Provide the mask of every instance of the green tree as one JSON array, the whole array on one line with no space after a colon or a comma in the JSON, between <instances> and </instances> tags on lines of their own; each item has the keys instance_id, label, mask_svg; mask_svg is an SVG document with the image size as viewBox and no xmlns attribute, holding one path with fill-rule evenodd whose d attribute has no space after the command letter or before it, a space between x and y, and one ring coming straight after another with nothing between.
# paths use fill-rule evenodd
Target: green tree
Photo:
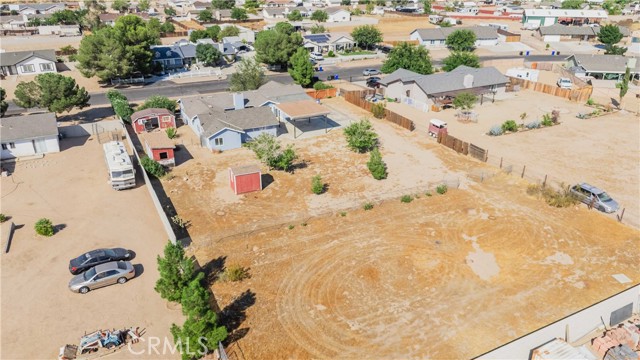
<instances>
[{"instance_id":1,"label":"green tree","mask_svg":"<svg viewBox=\"0 0 640 360\"><path fill-rule=\"evenodd\" d=\"M243 145L254 152L257 158L271 169L274 169L288 171L292 168L294 161L298 158L292 145L288 145L283 151L280 144L280 143L274 136L266 133L262 133L252 140Z\"/></svg>"},{"instance_id":2,"label":"green tree","mask_svg":"<svg viewBox=\"0 0 640 360\"><path fill-rule=\"evenodd\" d=\"M112 102L112 107L116 115L118 115L124 122L131 123L131 116L134 112L129 103L125 98L125 100L117 99Z\"/></svg>"},{"instance_id":3,"label":"green tree","mask_svg":"<svg viewBox=\"0 0 640 360\"><path fill-rule=\"evenodd\" d=\"M244 4L243 5L244 8L249 9L256 9L260 7L260 5L257 0L246 0Z\"/></svg>"},{"instance_id":4,"label":"green tree","mask_svg":"<svg viewBox=\"0 0 640 360\"><path fill-rule=\"evenodd\" d=\"M290 21L301 21L303 17L299 10L294 10L287 15L287 19Z\"/></svg>"},{"instance_id":5,"label":"green tree","mask_svg":"<svg viewBox=\"0 0 640 360\"><path fill-rule=\"evenodd\" d=\"M241 62L239 63L235 72L231 75L230 82L230 91L244 91L257 89L267 81L263 69L255 59L247 58L242 58Z\"/></svg>"},{"instance_id":6,"label":"green tree","mask_svg":"<svg viewBox=\"0 0 640 360\"><path fill-rule=\"evenodd\" d=\"M169 301L176 302L180 302L182 298L183 289L187 288L195 273L193 260L186 258L184 250L180 243L173 244L169 241L164 249L164 257L157 256L158 268L160 276L155 285L155 291L159 293L161 297Z\"/></svg>"},{"instance_id":7,"label":"green tree","mask_svg":"<svg viewBox=\"0 0 640 360\"><path fill-rule=\"evenodd\" d=\"M371 14L375 8L375 6L372 2L368 2L365 7L365 11L367 14ZM361 3L363 2L358 2Z\"/></svg>"},{"instance_id":8,"label":"green tree","mask_svg":"<svg viewBox=\"0 0 640 360\"><path fill-rule=\"evenodd\" d=\"M623 76L622 80L618 83L616 85L617 88L619 88L619 108L622 108L623 99L627 92L628 92L629 86L629 82L631 78L630 69L629 67L626 67L625 73Z\"/></svg>"},{"instance_id":9,"label":"green tree","mask_svg":"<svg viewBox=\"0 0 640 360\"><path fill-rule=\"evenodd\" d=\"M385 6L386 4L386 0L375 0L376 5L379 6Z\"/></svg>"},{"instance_id":10,"label":"green tree","mask_svg":"<svg viewBox=\"0 0 640 360\"><path fill-rule=\"evenodd\" d=\"M138 2L138 9L143 12L145 12L149 10L150 6L150 1L148 0L141 0L139 1Z\"/></svg>"},{"instance_id":11,"label":"green tree","mask_svg":"<svg viewBox=\"0 0 640 360\"><path fill-rule=\"evenodd\" d=\"M477 101L477 96L471 93L465 92L457 94L453 101L453 105L455 109L468 110L472 109Z\"/></svg>"},{"instance_id":12,"label":"green tree","mask_svg":"<svg viewBox=\"0 0 640 360\"><path fill-rule=\"evenodd\" d=\"M387 167L385 163L382 159L379 149L376 146L371 152L369 161L367 162L367 166L374 179L379 180L386 179L388 174L387 171Z\"/></svg>"},{"instance_id":13,"label":"green tree","mask_svg":"<svg viewBox=\"0 0 640 360\"><path fill-rule=\"evenodd\" d=\"M325 192L326 185L322 182L322 179L320 175L317 175L312 178L312 185L311 189L314 194L319 195Z\"/></svg>"},{"instance_id":14,"label":"green tree","mask_svg":"<svg viewBox=\"0 0 640 360\"><path fill-rule=\"evenodd\" d=\"M198 272L196 276L191 280L188 283L182 290L181 301L183 315L196 318L204 316L210 309L210 303L211 295L209 289L202 285L205 277L204 272Z\"/></svg>"},{"instance_id":15,"label":"green tree","mask_svg":"<svg viewBox=\"0 0 640 360\"><path fill-rule=\"evenodd\" d=\"M177 102L166 97L165 96L153 95L146 100L141 106L136 109L139 111L150 108L157 108L166 109L173 113L176 110Z\"/></svg>"},{"instance_id":16,"label":"green tree","mask_svg":"<svg viewBox=\"0 0 640 360\"><path fill-rule=\"evenodd\" d=\"M347 142L348 147L353 151L363 153L368 151L376 147L378 142L378 137L373 128L371 122L366 118L356 122L355 122L344 128L344 132Z\"/></svg>"},{"instance_id":17,"label":"green tree","mask_svg":"<svg viewBox=\"0 0 640 360\"><path fill-rule=\"evenodd\" d=\"M216 1L212 1L213 8L218 9L232 9L235 5L235 0L214 0Z\"/></svg>"},{"instance_id":18,"label":"green tree","mask_svg":"<svg viewBox=\"0 0 640 360\"><path fill-rule=\"evenodd\" d=\"M90 96L83 86L81 89L73 78L64 76L56 73L47 73L36 76L34 81L27 83L18 83L15 93L16 98L15 102L19 107L30 108L35 106L48 109L49 111L57 113L68 112L74 108L81 109L88 106Z\"/></svg>"},{"instance_id":19,"label":"green tree","mask_svg":"<svg viewBox=\"0 0 640 360\"><path fill-rule=\"evenodd\" d=\"M424 14L431 14L432 12L432 1L430 0L424 0L422 1L424 8Z\"/></svg>"},{"instance_id":20,"label":"green tree","mask_svg":"<svg viewBox=\"0 0 640 360\"><path fill-rule=\"evenodd\" d=\"M218 344L226 339L228 334L226 328L218 324L218 320L216 315L213 311L209 310L203 317L189 317L185 322L181 328L173 324L170 330L173 336L176 345L181 353L182 360L191 360L200 358L213 349L217 348Z\"/></svg>"},{"instance_id":21,"label":"green tree","mask_svg":"<svg viewBox=\"0 0 640 360\"><path fill-rule=\"evenodd\" d=\"M464 29L456 30L449 35L446 40L446 44L451 50L456 51L473 51L475 46L476 36L474 32L470 30Z\"/></svg>"},{"instance_id":22,"label":"green tree","mask_svg":"<svg viewBox=\"0 0 640 360\"><path fill-rule=\"evenodd\" d=\"M297 33L288 34L280 32L276 30L267 30L259 33L255 42L256 56L257 61L271 65L279 65L286 66L292 55L303 45L302 37Z\"/></svg>"},{"instance_id":23,"label":"green tree","mask_svg":"<svg viewBox=\"0 0 640 360\"><path fill-rule=\"evenodd\" d=\"M274 26L274 30L279 33L287 35L294 34L295 30L294 26L288 22L279 22Z\"/></svg>"},{"instance_id":24,"label":"green tree","mask_svg":"<svg viewBox=\"0 0 640 360\"><path fill-rule=\"evenodd\" d=\"M202 63L206 66L212 66L216 64L221 60L222 56L219 50L210 44L198 44L196 47L196 57L198 61Z\"/></svg>"},{"instance_id":25,"label":"green tree","mask_svg":"<svg viewBox=\"0 0 640 360\"><path fill-rule=\"evenodd\" d=\"M449 56L443 59L443 70L447 72L451 71L458 67L462 65L475 68L480 68L480 61L478 56L471 52L452 52Z\"/></svg>"},{"instance_id":26,"label":"green tree","mask_svg":"<svg viewBox=\"0 0 640 360\"><path fill-rule=\"evenodd\" d=\"M64 25L72 25L81 23L79 17L80 13L70 10L66 9L64 10L55 12L51 14L47 21L51 25L61 24Z\"/></svg>"},{"instance_id":27,"label":"green tree","mask_svg":"<svg viewBox=\"0 0 640 360\"><path fill-rule=\"evenodd\" d=\"M381 71L387 74L391 73L400 68L412 71L423 75L432 74L433 70L428 50L421 46L417 46L403 42L393 48L384 62Z\"/></svg>"},{"instance_id":28,"label":"green tree","mask_svg":"<svg viewBox=\"0 0 640 360\"><path fill-rule=\"evenodd\" d=\"M111 8L121 13L123 13L127 11L131 5L129 1L127 0L114 0L112 3Z\"/></svg>"},{"instance_id":29,"label":"green tree","mask_svg":"<svg viewBox=\"0 0 640 360\"><path fill-rule=\"evenodd\" d=\"M192 30L189 36L189 41L194 43L198 41L196 40L210 38L209 34L208 34L207 30ZM217 36L216 39L217 41Z\"/></svg>"},{"instance_id":30,"label":"green tree","mask_svg":"<svg viewBox=\"0 0 640 360\"><path fill-rule=\"evenodd\" d=\"M369 49L378 43L382 42L382 32L372 25L364 25L355 28L352 32L351 35L353 39L359 47Z\"/></svg>"},{"instance_id":31,"label":"green tree","mask_svg":"<svg viewBox=\"0 0 640 360\"><path fill-rule=\"evenodd\" d=\"M143 169L150 175L156 178L162 178L166 173L164 168L161 164L147 156L143 156L140 163Z\"/></svg>"},{"instance_id":32,"label":"green tree","mask_svg":"<svg viewBox=\"0 0 640 360\"><path fill-rule=\"evenodd\" d=\"M214 25L210 27L207 27L205 31L206 33L209 37L210 38L214 40L218 40L221 31L221 27L218 25Z\"/></svg>"},{"instance_id":33,"label":"green tree","mask_svg":"<svg viewBox=\"0 0 640 360\"><path fill-rule=\"evenodd\" d=\"M161 25L160 30L160 32L164 34L171 33L175 32L175 27L172 22L166 21Z\"/></svg>"},{"instance_id":34,"label":"green tree","mask_svg":"<svg viewBox=\"0 0 640 360\"><path fill-rule=\"evenodd\" d=\"M231 26L227 26L222 29L221 30L218 35L218 39L220 42L223 38L227 37L238 36L241 30L237 27L232 25Z\"/></svg>"},{"instance_id":35,"label":"green tree","mask_svg":"<svg viewBox=\"0 0 640 360\"><path fill-rule=\"evenodd\" d=\"M198 20L202 22L211 22L213 19L213 15L211 10L207 9L203 10L198 14Z\"/></svg>"},{"instance_id":36,"label":"green tree","mask_svg":"<svg viewBox=\"0 0 640 360\"><path fill-rule=\"evenodd\" d=\"M240 8L234 7L231 11L231 18L237 20L242 20L240 21L246 20L248 19L247 10L243 9L245 8Z\"/></svg>"},{"instance_id":37,"label":"green tree","mask_svg":"<svg viewBox=\"0 0 640 360\"><path fill-rule=\"evenodd\" d=\"M6 90L0 87L0 117L4 117L5 114L8 108L8 104L6 100Z\"/></svg>"},{"instance_id":38,"label":"green tree","mask_svg":"<svg viewBox=\"0 0 640 360\"><path fill-rule=\"evenodd\" d=\"M622 11L622 6L624 6L620 4L616 1L608 0L602 4L602 8L608 12L608 15L620 15Z\"/></svg>"},{"instance_id":39,"label":"green tree","mask_svg":"<svg viewBox=\"0 0 640 360\"><path fill-rule=\"evenodd\" d=\"M561 7L563 9L580 9L583 2L582 0L564 0L563 2L562 0Z\"/></svg>"},{"instance_id":40,"label":"green tree","mask_svg":"<svg viewBox=\"0 0 640 360\"><path fill-rule=\"evenodd\" d=\"M322 10L317 10L313 12L310 18L312 20L314 20L320 22L326 22L328 19L328 13Z\"/></svg>"},{"instance_id":41,"label":"green tree","mask_svg":"<svg viewBox=\"0 0 640 360\"><path fill-rule=\"evenodd\" d=\"M317 34L324 33L328 33L328 31L324 26L319 24L315 24L310 28L311 34Z\"/></svg>"},{"instance_id":42,"label":"green tree","mask_svg":"<svg viewBox=\"0 0 640 360\"><path fill-rule=\"evenodd\" d=\"M301 47L292 56L290 60L291 65L292 66L288 69L289 73L296 83L304 87L308 87L311 84L314 72L313 66L309 60L309 54L306 49Z\"/></svg>"},{"instance_id":43,"label":"green tree","mask_svg":"<svg viewBox=\"0 0 640 360\"><path fill-rule=\"evenodd\" d=\"M175 9L172 8L167 6L168 7L164 7L164 11L165 15L170 16L176 16L176 12Z\"/></svg>"},{"instance_id":44,"label":"green tree","mask_svg":"<svg viewBox=\"0 0 640 360\"><path fill-rule=\"evenodd\" d=\"M618 26L612 24L601 26L598 35L598 40L605 45L605 54L619 55L623 55L628 49L624 47L620 47L616 45L620 42L623 36Z\"/></svg>"},{"instance_id":45,"label":"green tree","mask_svg":"<svg viewBox=\"0 0 640 360\"><path fill-rule=\"evenodd\" d=\"M135 15L127 15L119 18L113 27L107 26L96 31L91 35L85 36L81 42L77 57L79 70L86 77L97 76L100 80L104 81L118 77L127 77L136 72L146 74L150 73L153 56L150 46L159 43L159 30L149 27L145 21Z\"/></svg>"}]
</instances>

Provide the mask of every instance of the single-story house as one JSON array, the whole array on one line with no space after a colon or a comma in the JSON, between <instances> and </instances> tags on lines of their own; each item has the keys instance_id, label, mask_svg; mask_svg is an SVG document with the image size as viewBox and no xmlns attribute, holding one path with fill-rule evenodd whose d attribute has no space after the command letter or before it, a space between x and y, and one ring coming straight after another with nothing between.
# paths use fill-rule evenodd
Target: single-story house
<instances>
[{"instance_id":1,"label":"single-story house","mask_svg":"<svg viewBox=\"0 0 640 360\"><path fill-rule=\"evenodd\" d=\"M175 145L171 139L163 132L150 132L152 133L147 133L141 136L145 151L148 157L154 160L164 166L172 167L175 166L175 157L174 153Z\"/></svg>"},{"instance_id":2,"label":"single-story house","mask_svg":"<svg viewBox=\"0 0 640 360\"><path fill-rule=\"evenodd\" d=\"M35 3L31 4L9 4L9 11L16 11L21 14L51 14L60 11L65 10L66 6L65 3Z\"/></svg>"},{"instance_id":3,"label":"single-story house","mask_svg":"<svg viewBox=\"0 0 640 360\"><path fill-rule=\"evenodd\" d=\"M328 8L325 10L328 16L327 22L344 22L351 21L351 12L342 8Z\"/></svg>"},{"instance_id":4,"label":"single-story house","mask_svg":"<svg viewBox=\"0 0 640 360\"><path fill-rule=\"evenodd\" d=\"M104 14L99 14L99 18L101 23L106 25L113 26L114 26L118 18L119 18L124 15L117 13L102 13ZM134 15L139 17L144 20L149 20L150 18L149 14L145 13L134 13L129 15Z\"/></svg>"},{"instance_id":5,"label":"single-story house","mask_svg":"<svg viewBox=\"0 0 640 360\"><path fill-rule=\"evenodd\" d=\"M49 35L70 36L80 36L81 34L80 25L45 25L43 26L39 26L37 27L39 35Z\"/></svg>"},{"instance_id":6,"label":"single-story house","mask_svg":"<svg viewBox=\"0 0 640 360\"><path fill-rule=\"evenodd\" d=\"M636 57L627 57L619 55L603 55L581 54L575 54L566 58L566 63L565 67L574 73L577 77L592 77L596 79L611 80L620 80L629 66L630 72L635 80L640 80L640 58Z\"/></svg>"},{"instance_id":7,"label":"single-story house","mask_svg":"<svg viewBox=\"0 0 640 360\"><path fill-rule=\"evenodd\" d=\"M577 25L599 23L608 18L608 13L604 10L563 9L525 9L522 19L522 24L529 24L535 26L549 26L558 23L566 25Z\"/></svg>"},{"instance_id":8,"label":"single-story house","mask_svg":"<svg viewBox=\"0 0 640 360\"><path fill-rule=\"evenodd\" d=\"M12 15L8 16L6 15L4 16L0 16L0 27L5 30L20 30L25 29L28 22L26 16L22 15Z\"/></svg>"},{"instance_id":9,"label":"single-story house","mask_svg":"<svg viewBox=\"0 0 640 360\"><path fill-rule=\"evenodd\" d=\"M294 7L298 6L301 1L293 0L268 0L263 3L263 7L273 8L282 7Z\"/></svg>"},{"instance_id":10,"label":"single-story house","mask_svg":"<svg viewBox=\"0 0 640 360\"><path fill-rule=\"evenodd\" d=\"M152 62L161 65L163 70L173 70L185 67L185 63L183 61L183 56L181 51L179 47L174 45L153 45L149 48L153 51L153 57Z\"/></svg>"},{"instance_id":11,"label":"single-story house","mask_svg":"<svg viewBox=\"0 0 640 360\"><path fill-rule=\"evenodd\" d=\"M182 56L182 60L184 65L190 65L196 62L196 50L197 44L192 43L185 39L183 39L174 43L174 47L178 48Z\"/></svg>"},{"instance_id":12,"label":"single-story house","mask_svg":"<svg viewBox=\"0 0 640 360\"><path fill-rule=\"evenodd\" d=\"M262 11L262 16L266 19L282 19L286 18L289 12L289 8L279 7L265 7Z\"/></svg>"},{"instance_id":13,"label":"single-story house","mask_svg":"<svg viewBox=\"0 0 640 360\"><path fill-rule=\"evenodd\" d=\"M211 2L201 1L196 1L192 3L192 9L194 10L201 11L206 10L212 7L212 3Z\"/></svg>"},{"instance_id":14,"label":"single-story house","mask_svg":"<svg viewBox=\"0 0 640 360\"><path fill-rule=\"evenodd\" d=\"M22 51L16 52L4 52L0 57L0 73L4 75L28 75L45 73L50 72L57 72L55 51L51 49L47 50Z\"/></svg>"},{"instance_id":15,"label":"single-story house","mask_svg":"<svg viewBox=\"0 0 640 360\"><path fill-rule=\"evenodd\" d=\"M600 30L600 26L568 26L559 24L555 24L550 26L546 26L538 28L538 35L542 38L545 43L554 42L558 42L566 40L579 40L586 41L596 39ZM618 27L625 38L631 34L628 29L624 27Z\"/></svg>"},{"instance_id":16,"label":"single-story house","mask_svg":"<svg viewBox=\"0 0 640 360\"><path fill-rule=\"evenodd\" d=\"M157 129L176 128L175 115L167 109L161 108L149 108L133 113L131 116L131 122L135 132L139 134L145 132L149 132Z\"/></svg>"},{"instance_id":17,"label":"single-story house","mask_svg":"<svg viewBox=\"0 0 640 360\"><path fill-rule=\"evenodd\" d=\"M315 34L303 35L303 47L310 51L324 53L331 51L338 52L354 48L356 45L353 39L348 34L334 33L322 33L320 34Z\"/></svg>"},{"instance_id":18,"label":"single-story house","mask_svg":"<svg viewBox=\"0 0 640 360\"><path fill-rule=\"evenodd\" d=\"M16 116L0 118L0 125L1 159L8 159L56 152L60 151L58 134L58 129L56 117L54 113L43 113L39 114Z\"/></svg>"},{"instance_id":19,"label":"single-story house","mask_svg":"<svg viewBox=\"0 0 640 360\"><path fill-rule=\"evenodd\" d=\"M255 39L256 33L255 31L249 28L241 26L234 24L220 24L221 29L225 29L225 28L230 26L234 26L239 29L239 32L238 37L239 37L241 42L242 41L251 44L255 43Z\"/></svg>"},{"instance_id":20,"label":"single-story house","mask_svg":"<svg viewBox=\"0 0 640 360\"><path fill-rule=\"evenodd\" d=\"M420 109L427 111L432 104L443 104L447 103L458 94L464 92L473 93L479 97L482 103L484 95L503 93L509 80L494 67L474 68L460 66L450 72L422 75L403 69L399 69L385 77L380 82L385 97L394 98Z\"/></svg>"},{"instance_id":21,"label":"single-story house","mask_svg":"<svg viewBox=\"0 0 640 360\"><path fill-rule=\"evenodd\" d=\"M457 30L471 30L476 36L475 46L494 46L498 44L498 33L496 28L488 26L472 26L474 27L452 28L439 28L417 29L410 33L410 39L419 41L420 44L426 47L442 47L446 46L446 38L452 33Z\"/></svg>"},{"instance_id":22,"label":"single-story house","mask_svg":"<svg viewBox=\"0 0 640 360\"><path fill-rule=\"evenodd\" d=\"M233 20L231 16L231 10L229 9L218 9L220 10L216 10L214 16L216 20L221 21L229 21Z\"/></svg>"},{"instance_id":23,"label":"single-story house","mask_svg":"<svg viewBox=\"0 0 640 360\"><path fill-rule=\"evenodd\" d=\"M622 11L622 15L635 15L640 14L640 3L635 3L637 4L629 4L624 7Z\"/></svg>"},{"instance_id":24,"label":"single-story house","mask_svg":"<svg viewBox=\"0 0 640 360\"><path fill-rule=\"evenodd\" d=\"M280 121L275 105L283 103L311 99L299 85L285 85L271 81L257 90L249 91L242 93L235 93L231 95L223 93L193 98L180 99L179 102L182 119L189 126L200 139L201 145L213 150L228 150L238 148L245 142L263 133L268 133L276 136Z\"/></svg>"}]
</instances>

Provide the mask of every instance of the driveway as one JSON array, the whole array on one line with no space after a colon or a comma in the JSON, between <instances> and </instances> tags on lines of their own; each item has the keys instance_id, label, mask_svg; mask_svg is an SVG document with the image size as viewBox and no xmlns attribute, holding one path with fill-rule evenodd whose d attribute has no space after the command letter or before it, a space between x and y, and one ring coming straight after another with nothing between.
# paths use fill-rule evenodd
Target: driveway
<instances>
[{"instance_id":1,"label":"driveway","mask_svg":"<svg viewBox=\"0 0 640 360\"><path fill-rule=\"evenodd\" d=\"M101 146L95 138L68 138L61 142L62 153L47 155L41 159L2 165L14 172L11 176L2 178L2 213L11 216L11 220L22 227L15 232L9 253L2 253L1 277L2 345L0 357L4 359L50 359L57 356L59 348L67 344L78 344L83 333L101 329L136 327L146 329L145 340L154 337L166 338L173 344L169 329L172 323L183 323L180 308L169 309L166 303L153 289L158 276L156 258L168 240L143 182L138 181L138 188L116 192L108 184ZM125 284L94 290L85 295L73 293L66 287L71 277L68 268L69 259L89 250L103 247L124 247L136 253L132 262L136 268L137 276ZM33 229L35 221L44 217L48 218L61 229L53 237L47 238L36 235ZM116 355L118 359L147 358L159 358L158 354L149 354L146 349L150 341L141 341L132 348L136 351L141 351L143 355L133 355L126 348ZM162 354L163 359L179 358L179 354Z\"/></svg>"}]
</instances>

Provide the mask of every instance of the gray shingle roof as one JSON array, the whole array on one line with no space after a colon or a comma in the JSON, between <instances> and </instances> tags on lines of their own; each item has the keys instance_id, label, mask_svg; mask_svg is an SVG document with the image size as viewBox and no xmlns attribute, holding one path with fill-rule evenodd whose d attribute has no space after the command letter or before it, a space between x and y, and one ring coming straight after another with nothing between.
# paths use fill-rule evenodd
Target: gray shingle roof
<instances>
[{"instance_id":1,"label":"gray shingle roof","mask_svg":"<svg viewBox=\"0 0 640 360\"><path fill-rule=\"evenodd\" d=\"M54 113L44 113L42 114L37 114L0 118L0 140L4 143L20 140L54 136L58 136L58 130L56 117Z\"/></svg>"},{"instance_id":2,"label":"gray shingle roof","mask_svg":"<svg viewBox=\"0 0 640 360\"><path fill-rule=\"evenodd\" d=\"M588 72L601 72L624 73L626 68L627 63L630 58L618 55L600 55L580 54L576 54L569 57L568 59L572 57L576 60L577 64ZM636 58L636 64L632 72L640 72L640 58Z\"/></svg>"},{"instance_id":3,"label":"gray shingle roof","mask_svg":"<svg viewBox=\"0 0 640 360\"><path fill-rule=\"evenodd\" d=\"M449 73L440 73L429 75L419 75L408 70L400 69L386 77L380 82L384 85L387 85L395 81L414 82L428 95L459 91L465 89L463 82L466 75L473 75L473 84L471 88L475 88L503 84L507 83L508 79L494 67L488 67L476 69L464 66L460 66Z\"/></svg>"},{"instance_id":4,"label":"gray shingle roof","mask_svg":"<svg viewBox=\"0 0 640 360\"><path fill-rule=\"evenodd\" d=\"M559 24L553 24L555 25L540 27L539 30L541 35L563 35L570 36L568 35L579 36L596 36L600 31L600 27L578 26L567 26ZM621 33L625 36L629 36L630 32L628 28L624 27L619 27Z\"/></svg>"},{"instance_id":5,"label":"gray shingle roof","mask_svg":"<svg viewBox=\"0 0 640 360\"><path fill-rule=\"evenodd\" d=\"M270 126L274 126L280 124L270 107L264 107L248 108L237 110L232 110L224 111L220 109L211 109L210 113L198 114L202 127L204 131L203 135L207 138L226 128L242 132L246 130Z\"/></svg>"},{"instance_id":6,"label":"gray shingle roof","mask_svg":"<svg viewBox=\"0 0 640 360\"><path fill-rule=\"evenodd\" d=\"M14 21L22 22L25 20L24 19L23 15L7 15L3 16L0 16L0 24L3 24L8 23Z\"/></svg>"},{"instance_id":7,"label":"gray shingle roof","mask_svg":"<svg viewBox=\"0 0 640 360\"><path fill-rule=\"evenodd\" d=\"M423 76L423 75L401 68L388 75L380 80L380 84L387 85L396 81L400 80L407 81L413 78Z\"/></svg>"},{"instance_id":8,"label":"gray shingle roof","mask_svg":"<svg viewBox=\"0 0 640 360\"><path fill-rule=\"evenodd\" d=\"M421 29L417 29L411 32L412 33L417 31L423 41L428 40L445 40L453 32L457 30L471 30L476 36L477 40L490 39L498 39L497 29L487 26L472 26L474 27L450 28L437 28Z\"/></svg>"},{"instance_id":9,"label":"gray shingle roof","mask_svg":"<svg viewBox=\"0 0 640 360\"><path fill-rule=\"evenodd\" d=\"M63 9L65 8L65 4L55 3L36 3L32 4L23 4L19 5L19 11L21 11L25 9L30 8L40 11L46 11L52 8L56 7L60 7Z\"/></svg>"},{"instance_id":10,"label":"gray shingle roof","mask_svg":"<svg viewBox=\"0 0 640 360\"><path fill-rule=\"evenodd\" d=\"M46 50L23 51L15 52L6 52L0 54L0 66L12 66L17 64L21 62L34 56L38 57L54 62L56 61L55 51L51 49Z\"/></svg>"}]
</instances>

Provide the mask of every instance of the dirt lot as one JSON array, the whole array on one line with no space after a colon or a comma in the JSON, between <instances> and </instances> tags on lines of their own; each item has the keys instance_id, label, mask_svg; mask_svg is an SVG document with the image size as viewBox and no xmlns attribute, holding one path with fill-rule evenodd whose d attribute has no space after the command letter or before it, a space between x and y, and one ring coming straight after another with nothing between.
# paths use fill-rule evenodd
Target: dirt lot
<instances>
[{"instance_id":1,"label":"dirt lot","mask_svg":"<svg viewBox=\"0 0 640 360\"><path fill-rule=\"evenodd\" d=\"M405 41L409 39L409 33L414 30L420 28L435 28L435 25L429 23L427 18L406 17L392 16L379 17L379 23L375 26L383 33L383 39L386 41ZM331 27L331 32L341 32L350 33L358 25L349 25L347 26L341 26Z\"/></svg>"},{"instance_id":2,"label":"dirt lot","mask_svg":"<svg viewBox=\"0 0 640 360\"><path fill-rule=\"evenodd\" d=\"M50 49L57 50L65 46L70 45L77 49L78 48L83 37L82 36L62 37L55 35L39 35L37 36L10 36L2 37L0 47L7 52L14 51L25 51Z\"/></svg>"},{"instance_id":3,"label":"dirt lot","mask_svg":"<svg viewBox=\"0 0 640 360\"><path fill-rule=\"evenodd\" d=\"M462 123L455 118L456 111L451 109L440 112L424 113L402 104L388 104L389 108L415 120L420 134L426 134L428 119L435 118L447 121L450 134L489 150L489 163L499 167L500 158L504 158L504 166L512 165L516 172L526 165L528 178L540 181L547 175L557 181L572 183L584 181L604 189L626 209L625 214L626 223L640 228L640 131L639 119L631 113L619 113L585 120L576 118L576 114L591 112L593 108L557 97L531 91L505 94L506 99L494 102L487 101L472 110L478 114L478 123ZM485 135L493 125L497 125L511 118L521 124L520 114L527 112L526 123L536 120L555 109L560 110L560 126L521 133L493 137Z\"/></svg>"},{"instance_id":4,"label":"dirt lot","mask_svg":"<svg viewBox=\"0 0 640 360\"><path fill-rule=\"evenodd\" d=\"M15 223L25 226L16 231L9 254L2 253L1 278L2 341L1 359L50 359L57 356L59 347L65 344L77 344L83 333L101 328L117 328L135 326L146 328L146 338L156 336L172 340L169 330L172 323L182 323L182 315L179 309L170 310L153 288L157 279L156 256L161 253L167 238L145 186L119 192L111 189L105 178L105 167L101 148L95 139L77 138L62 140L62 153L46 155L43 159L19 162L12 176L2 178L2 213L9 215ZM135 252L133 263L140 275L125 284L103 288L82 295L70 292L67 285L72 276L68 272L68 260L88 250L101 247L124 247ZM63 229L50 238L38 237L33 230L34 223L41 217L50 218L55 225L64 225ZM116 358L158 358L158 354L134 355L125 349ZM136 351L143 351L148 343L142 342L132 348ZM164 354L162 358L179 358L179 355Z\"/></svg>"},{"instance_id":5,"label":"dirt lot","mask_svg":"<svg viewBox=\"0 0 640 360\"><path fill-rule=\"evenodd\" d=\"M194 159L174 170L173 179L164 183L180 216L191 221L192 249L201 264L216 260L226 265L237 264L250 268L251 278L240 283L216 283L212 288L220 307L239 302L244 315L234 328L242 339L230 349L249 358L469 358L625 288L610 276L622 272L636 282L640 280L640 271L634 251L640 244L639 232L580 206L557 210L525 194L526 184L516 177L500 174L495 168L458 155L428 140L421 131L410 133L381 121L374 121L383 145L382 154L389 167L390 178L379 183L370 178L364 165L368 157L347 151L340 130L294 143L307 165L290 175L272 171L273 180L263 191L237 197L229 190L226 167L256 163L251 153L242 149L215 155L193 151ZM424 196L426 189L443 180L460 182L460 189L452 189L445 195ZM310 193L310 178L319 173L329 184L328 193L318 196ZM359 118L363 112L338 98L324 103ZM479 170L494 175L481 184L464 177ZM398 201L402 194L417 194L421 197L406 205ZM365 211L360 208L365 201L376 202L373 210ZM535 285L529 281L535 273Z\"/></svg>"}]
</instances>

